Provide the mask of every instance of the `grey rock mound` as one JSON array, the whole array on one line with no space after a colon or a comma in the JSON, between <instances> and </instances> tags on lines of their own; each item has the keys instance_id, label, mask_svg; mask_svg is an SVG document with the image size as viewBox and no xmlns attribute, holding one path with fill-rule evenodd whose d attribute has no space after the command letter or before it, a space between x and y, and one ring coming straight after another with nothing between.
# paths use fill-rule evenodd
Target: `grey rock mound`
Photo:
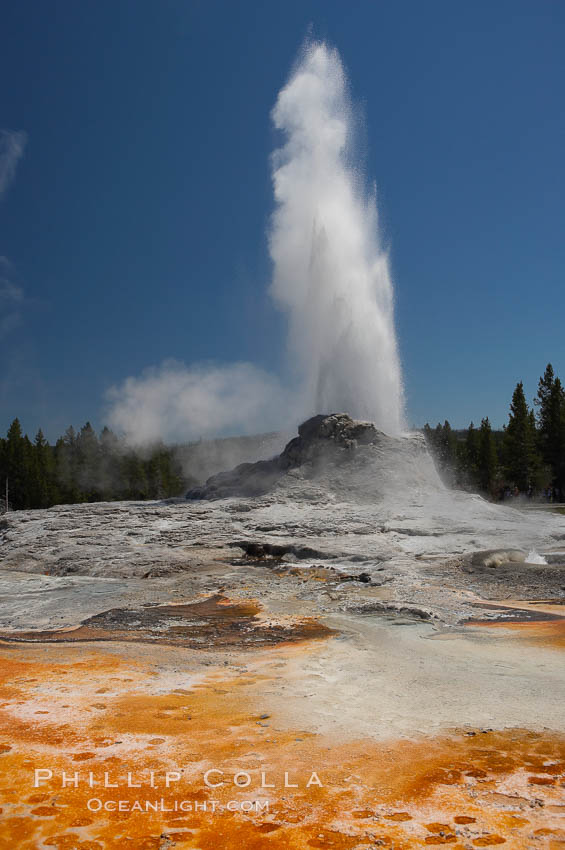
<instances>
[{"instance_id":1,"label":"grey rock mound","mask_svg":"<svg viewBox=\"0 0 565 850\"><path fill-rule=\"evenodd\" d=\"M241 464L234 469L212 476L204 485L187 491L187 500L205 499L210 500L241 496L259 496L274 491L292 491L293 499L300 498L300 492L309 499L324 492L351 498L376 498L393 489L427 485L435 489L442 487L421 435L410 435L403 437L391 437L378 430L372 423L356 421L344 413L313 416L298 427L298 435L287 444L281 454L270 460ZM316 486L316 490L306 486L307 482Z\"/></svg>"}]
</instances>

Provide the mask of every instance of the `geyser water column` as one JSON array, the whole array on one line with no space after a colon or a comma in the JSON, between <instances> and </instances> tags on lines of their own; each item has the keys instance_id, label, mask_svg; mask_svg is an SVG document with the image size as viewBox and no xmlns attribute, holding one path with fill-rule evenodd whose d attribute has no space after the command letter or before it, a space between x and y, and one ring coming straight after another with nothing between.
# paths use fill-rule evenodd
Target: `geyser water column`
<instances>
[{"instance_id":1,"label":"geyser water column","mask_svg":"<svg viewBox=\"0 0 565 850\"><path fill-rule=\"evenodd\" d=\"M310 41L304 46L289 81L280 92L271 116L281 135L281 146L271 155L275 205L269 229L269 247L274 269L270 292L289 317L287 347L294 369L284 382L251 363L180 363L166 360L160 367L127 379L109 391L108 422L134 444L162 439L176 442L237 431L244 434L275 430L292 430L313 414L341 412L374 422L379 429L394 435L404 430L402 378L394 325L393 294L388 258L379 237L375 191L367 191L362 170L354 155L353 134L355 123L345 74L338 52L323 43Z\"/></svg>"},{"instance_id":2,"label":"geyser water column","mask_svg":"<svg viewBox=\"0 0 565 850\"><path fill-rule=\"evenodd\" d=\"M375 192L367 192L361 171L352 157L354 120L345 72L338 51L320 42L307 42L288 82L280 92L271 115L276 128L283 132L283 145L272 154L272 173L276 206L271 222L268 244L275 269L270 293L289 314L289 350L294 366L303 377L304 413L344 411L355 417L369 419L386 432L397 433L403 429L403 388L394 322L393 293L388 258L380 243Z\"/></svg>"}]
</instances>

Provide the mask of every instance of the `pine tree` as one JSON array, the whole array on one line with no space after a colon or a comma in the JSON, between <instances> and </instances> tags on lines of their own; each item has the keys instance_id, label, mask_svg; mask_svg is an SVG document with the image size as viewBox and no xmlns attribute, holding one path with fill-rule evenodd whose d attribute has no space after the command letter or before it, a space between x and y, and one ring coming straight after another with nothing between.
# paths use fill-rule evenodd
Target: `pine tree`
<instances>
[{"instance_id":1,"label":"pine tree","mask_svg":"<svg viewBox=\"0 0 565 850\"><path fill-rule=\"evenodd\" d=\"M53 451L44 436L40 427L36 435L34 443L34 475L35 479L33 507L38 508L45 508L57 503L58 495L55 480L54 456Z\"/></svg>"},{"instance_id":2,"label":"pine tree","mask_svg":"<svg viewBox=\"0 0 565 850\"><path fill-rule=\"evenodd\" d=\"M442 440L446 465L454 469L456 464L457 440L456 436L453 431L448 420L444 420Z\"/></svg>"},{"instance_id":3,"label":"pine tree","mask_svg":"<svg viewBox=\"0 0 565 850\"><path fill-rule=\"evenodd\" d=\"M478 437L478 482L481 489L486 492L493 494L497 474L498 462L496 448L489 419L487 417L482 419Z\"/></svg>"},{"instance_id":4,"label":"pine tree","mask_svg":"<svg viewBox=\"0 0 565 850\"><path fill-rule=\"evenodd\" d=\"M450 485L454 483L457 474L458 458L457 436L453 433L449 422L445 420L444 424L438 423L435 429L431 429L427 422L423 430L426 441L435 459L441 477Z\"/></svg>"},{"instance_id":5,"label":"pine tree","mask_svg":"<svg viewBox=\"0 0 565 850\"><path fill-rule=\"evenodd\" d=\"M548 423L547 456L551 467L553 488L559 491L558 498L563 499L563 494L565 490L565 391L559 378L555 378L548 404Z\"/></svg>"},{"instance_id":6,"label":"pine tree","mask_svg":"<svg viewBox=\"0 0 565 850\"><path fill-rule=\"evenodd\" d=\"M540 463L536 448L535 419L526 402L522 382L518 382L514 391L510 408L509 421L506 427L503 440L503 452L505 471L512 484L524 493L535 486Z\"/></svg>"},{"instance_id":7,"label":"pine tree","mask_svg":"<svg viewBox=\"0 0 565 850\"><path fill-rule=\"evenodd\" d=\"M98 478L101 500L121 499L126 498L126 487L122 472L123 472L121 459L124 452L124 447L114 432L105 426L102 430L99 441L100 451L100 464L98 472Z\"/></svg>"},{"instance_id":8,"label":"pine tree","mask_svg":"<svg viewBox=\"0 0 565 850\"><path fill-rule=\"evenodd\" d=\"M551 363L548 363L544 375L539 379L537 395L534 403L538 409L537 417L539 446L543 459L550 467L554 467L554 450L556 427L556 419L554 407L555 397L554 387L555 383L554 371Z\"/></svg>"},{"instance_id":9,"label":"pine tree","mask_svg":"<svg viewBox=\"0 0 565 850\"><path fill-rule=\"evenodd\" d=\"M58 438L55 449L56 474L62 501L69 504L78 503L85 501L84 496L81 492L78 480L77 443L76 433L72 425L66 431L64 437Z\"/></svg>"},{"instance_id":10,"label":"pine tree","mask_svg":"<svg viewBox=\"0 0 565 850\"><path fill-rule=\"evenodd\" d=\"M148 473L150 484L152 498L165 498L178 495L183 490L183 482L175 467L173 460L173 452L161 444L153 453L149 462Z\"/></svg>"},{"instance_id":11,"label":"pine tree","mask_svg":"<svg viewBox=\"0 0 565 850\"><path fill-rule=\"evenodd\" d=\"M86 501L100 501L99 470L101 452L97 436L89 421L81 429L76 438L76 464L78 483Z\"/></svg>"},{"instance_id":12,"label":"pine tree","mask_svg":"<svg viewBox=\"0 0 565 850\"><path fill-rule=\"evenodd\" d=\"M130 451L121 461L126 487L125 499L141 499L139 500L147 499L149 495L147 477L144 463L136 452Z\"/></svg>"},{"instance_id":13,"label":"pine tree","mask_svg":"<svg viewBox=\"0 0 565 850\"><path fill-rule=\"evenodd\" d=\"M23 435L19 419L15 418L11 424L7 433L5 451L6 476L9 481L9 498L11 506L15 509L21 509L27 507L27 498L26 487L27 472L26 468L27 460Z\"/></svg>"},{"instance_id":14,"label":"pine tree","mask_svg":"<svg viewBox=\"0 0 565 850\"><path fill-rule=\"evenodd\" d=\"M549 401L552 391L555 379L554 371L551 363L548 363L543 376L539 378L537 395L534 403L538 408L538 425L540 433L540 437L545 437L549 426Z\"/></svg>"},{"instance_id":15,"label":"pine tree","mask_svg":"<svg viewBox=\"0 0 565 850\"><path fill-rule=\"evenodd\" d=\"M556 473L555 479L558 492L558 497L560 501L565 501L565 400L562 396L559 426L559 441L560 449L557 460Z\"/></svg>"},{"instance_id":16,"label":"pine tree","mask_svg":"<svg viewBox=\"0 0 565 850\"><path fill-rule=\"evenodd\" d=\"M565 484L565 392L559 378L555 376L552 367L549 363L544 374L540 379L535 403L538 407L538 431L539 447L543 460L549 468L549 477L553 487L562 490Z\"/></svg>"},{"instance_id":17,"label":"pine tree","mask_svg":"<svg viewBox=\"0 0 565 850\"><path fill-rule=\"evenodd\" d=\"M466 467L471 480L477 480L478 476L480 453L480 440L478 431L475 428L473 422L471 422L466 437Z\"/></svg>"}]
</instances>

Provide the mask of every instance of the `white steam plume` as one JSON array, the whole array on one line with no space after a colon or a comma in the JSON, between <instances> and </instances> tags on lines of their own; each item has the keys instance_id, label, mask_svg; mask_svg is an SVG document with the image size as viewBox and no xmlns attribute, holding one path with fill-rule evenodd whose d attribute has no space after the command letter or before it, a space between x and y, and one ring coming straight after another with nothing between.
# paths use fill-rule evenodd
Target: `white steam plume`
<instances>
[{"instance_id":1,"label":"white steam plume","mask_svg":"<svg viewBox=\"0 0 565 850\"><path fill-rule=\"evenodd\" d=\"M131 444L151 442L159 438L169 443L213 435L237 433L255 434L265 430L278 430L287 417L284 391L273 377L249 363L238 363L227 365L198 364L190 368L184 364L170 360L155 368L151 368L138 377L130 377L121 385L110 390L108 395L111 405L108 417L109 424L123 433Z\"/></svg>"},{"instance_id":2,"label":"white steam plume","mask_svg":"<svg viewBox=\"0 0 565 850\"><path fill-rule=\"evenodd\" d=\"M137 443L159 438L176 440L234 432L255 433L272 429L281 430L314 413L347 412L356 417L370 419L386 432L397 433L403 429L403 393L393 314L393 295L387 254L380 246L375 196L366 192L360 174L353 164L352 138L354 123L346 79L339 53L323 43L307 42L289 81L280 92L272 114L273 123L284 135L284 143L272 156L275 207L269 232L269 248L274 267L271 295L289 316L288 352L294 378L294 391L286 391L278 380L252 365L242 363L223 367L166 363L111 390L110 424L125 432L130 441Z\"/></svg>"},{"instance_id":3,"label":"white steam plume","mask_svg":"<svg viewBox=\"0 0 565 850\"><path fill-rule=\"evenodd\" d=\"M323 43L308 43L287 85L281 90L272 114L274 125L284 133L284 144L272 155L273 177L276 206L270 232L270 252L275 267L271 293L289 315L289 353L304 382L304 398L308 412L346 411L354 416L369 419L387 432L396 433L403 428L403 393L393 314L393 294L387 255L380 246L375 198L366 194L352 161L353 121L346 78L338 52Z\"/></svg>"}]
</instances>

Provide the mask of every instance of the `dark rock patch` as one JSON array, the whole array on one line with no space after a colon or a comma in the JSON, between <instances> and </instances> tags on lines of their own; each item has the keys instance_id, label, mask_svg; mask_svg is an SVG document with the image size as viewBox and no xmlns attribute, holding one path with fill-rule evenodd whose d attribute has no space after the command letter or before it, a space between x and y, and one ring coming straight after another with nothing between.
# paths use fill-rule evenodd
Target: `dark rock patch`
<instances>
[{"instance_id":1,"label":"dark rock patch","mask_svg":"<svg viewBox=\"0 0 565 850\"><path fill-rule=\"evenodd\" d=\"M407 619L427 621L433 617L431 612L416 606L408 606L396 603L391 603L375 601L371 601L359 604L349 605L346 608L347 613L351 613L363 615L369 615L376 614L387 617L393 617L395 618L402 617Z\"/></svg>"},{"instance_id":2,"label":"dark rock patch","mask_svg":"<svg viewBox=\"0 0 565 850\"><path fill-rule=\"evenodd\" d=\"M186 647L193 649L232 648L250 648L331 636L334 632L313 618L302 618L283 624L262 621L259 616L261 609L257 603L249 600L233 602L218 594L198 602L170 605L153 605L134 609L114 608L84 620L76 629L0 633L0 640L15 642L36 642L45 643L106 641L153 643Z\"/></svg>"},{"instance_id":3,"label":"dark rock patch","mask_svg":"<svg viewBox=\"0 0 565 850\"><path fill-rule=\"evenodd\" d=\"M234 547L241 548L248 557L255 560L264 560L269 558L273 560L280 560L287 555L292 555L298 559L310 559L314 558L323 559L327 559L331 557L320 551L304 545L291 543L279 544L264 542L248 541L244 540L231 543L230 546Z\"/></svg>"}]
</instances>

